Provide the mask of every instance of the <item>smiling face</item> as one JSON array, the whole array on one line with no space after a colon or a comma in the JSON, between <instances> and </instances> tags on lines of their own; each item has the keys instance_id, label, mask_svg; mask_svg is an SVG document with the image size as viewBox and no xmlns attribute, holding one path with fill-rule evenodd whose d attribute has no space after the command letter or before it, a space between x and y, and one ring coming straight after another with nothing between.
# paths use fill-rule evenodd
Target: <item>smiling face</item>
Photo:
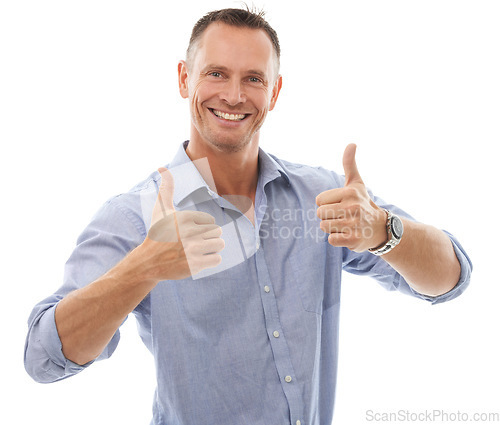
<instances>
[{"instance_id":1,"label":"smiling face","mask_svg":"<svg viewBox=\"0 0 500 425\"><path fill-rule=\"evenodd\" d=\"M183 61L179 63L179 86L182 97L189 98L191 117L191 143L201 143L223 152L237 152L249 145L258 145L258 132L264 121L268 112L274 108L281 86L281 76L277 76L277 61L271 41L264 30L258 29L241 28L215 22L207 28L201 38L189 66Z\"/></svg>"}]
</instances>

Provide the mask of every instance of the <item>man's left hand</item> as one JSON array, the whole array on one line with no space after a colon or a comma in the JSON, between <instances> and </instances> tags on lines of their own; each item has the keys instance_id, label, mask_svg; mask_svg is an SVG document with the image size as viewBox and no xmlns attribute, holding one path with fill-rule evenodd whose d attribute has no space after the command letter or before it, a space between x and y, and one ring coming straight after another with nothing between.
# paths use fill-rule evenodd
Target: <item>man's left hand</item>
<instances>
[{"instance_id":1,"label":"man's left hand","mask_svg":"<svg viewBox=\"0 0 500 425\"><path fill-rule=\"evenodd\" d=\"M320 227L325 233L330 233L328 240L331 245L339 247L346 247L355 252L360 252L382 245L388 238L386 227L387 216L386 212L372 201L357 168L355 158L356 144L350 144L346 147L343 157L343 164L345 175L345 184L343 188L327 190L319 194L315 200L318 206L317 214L321 221Z\"/></svg>"}]
</instances>

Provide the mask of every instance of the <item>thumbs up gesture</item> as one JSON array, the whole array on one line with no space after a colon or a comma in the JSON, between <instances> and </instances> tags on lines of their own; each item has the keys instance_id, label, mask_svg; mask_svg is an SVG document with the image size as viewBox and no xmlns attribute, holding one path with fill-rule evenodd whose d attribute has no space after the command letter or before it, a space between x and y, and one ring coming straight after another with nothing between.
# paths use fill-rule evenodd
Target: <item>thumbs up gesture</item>
<instances>
[{"instance_id":1,"label":"thumbs up gesture","mask_svg":"<svg viewBox=\"0 0 500 425\"><path fill-rule=\"evenodd\" d=\"M320 227L325 233L330 233L328 240L331 245L339 247L346 247L355 252L361 252L379 246L387 240L386 220L387 216L386 212L375 204L371 199L357 168L355 159L356 145L350 143L344 151L343 164L345 175L345 184L343 188L327 190L319 194L315 200L318 206L317 215L321 220Z\"/></svg>"},{"instance_id":2,"label":"thumbs up gesture","mask_svg":"<svg viewBox=\"0 0 500 425\"><path fill-rule=\"evenodd\" d=\"M174 181L172 174L165 168L159 168L162 179L156 202L153 211L151 225L144 243L147 252L146 256L151 272L157 280L171 280L182 279L194 275L204 269L217 266L221 261L221 257L218 253L224 248L224 242L221 238L222 230L215 222L214 217L207 213L199 211L176 211L173 203Z\"/></svg>"}]
</instances>

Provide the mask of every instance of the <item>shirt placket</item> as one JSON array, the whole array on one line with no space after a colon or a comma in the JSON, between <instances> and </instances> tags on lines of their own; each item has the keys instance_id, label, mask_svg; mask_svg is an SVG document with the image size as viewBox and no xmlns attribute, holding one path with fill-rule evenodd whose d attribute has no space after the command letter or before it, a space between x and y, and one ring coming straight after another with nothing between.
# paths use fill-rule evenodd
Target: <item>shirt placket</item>
<instances>
[{"instance_id":1,"label":"shirt placket","mask_svg":"<svg viewBox=\"0 0 500 425\"><path fill-rule=\"evenodd\" d=\"M290 412L290 421L291 425L305 425L304 414L304 404L297 381L296 375L293 368L287 340L282 328L280 318L277 302L273 287L273 283L271 279L264 253L264 248L260 240L260 234L259 229L256 229L257 245L258 248L255 257L259 290L261 297L264 314L266 328L272 351L277 371L283 391L287 400ZM262 200L266 205L264 212L267 207L267 200L264 192Z\"/></svg>"}]
</instances>

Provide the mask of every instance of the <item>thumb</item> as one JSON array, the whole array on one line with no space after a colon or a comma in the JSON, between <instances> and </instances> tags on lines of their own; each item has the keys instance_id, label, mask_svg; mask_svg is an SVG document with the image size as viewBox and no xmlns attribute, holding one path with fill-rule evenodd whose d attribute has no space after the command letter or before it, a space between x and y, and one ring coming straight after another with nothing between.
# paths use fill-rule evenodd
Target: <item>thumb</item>
<instances>
[{"instance_id":1,"label":"thumb","mask_svg":"<svg viewBox=\"0 0 500 425\"><path fill-rule=\"evenodd\" d=\"M174 188L174 180L172 175L170 171L164 167L160 167L158 170L161 176L161 183L159 189L158 196L155 207L155 210L159 209L159 211L155 211L156 214L160 213L163 217L175 210L173 202Z\"/></svg>"},{"instance_id":2,"label":"thumb","mask_svg":"<svg viewBox=\"0 0 500 425\"><path fill-rule=\"evenodd\" d=\"M343 159L343 166L345 174L345 186L355 183L363 183L362 179L357 168L356 159L355 161L356 145L354 144L349 144L346 148L344 152Z\"/></svg>"},{"instance_id":3,"label":"thumb","mask_svg":"<svg viewBox=\"0 0 500 425\"><path fill-rule=\"evenodd\" d=\"M148 231L148 237L153 240L163 242L178 242L180 239L175 210L173 203L174 185L174 180L172 174L168 169L162 167L157 170L161 176L161 180L156 201L153 208L150 227ZM173 223L176 227L171 227Z\"/></svg>"}]
</instances>

